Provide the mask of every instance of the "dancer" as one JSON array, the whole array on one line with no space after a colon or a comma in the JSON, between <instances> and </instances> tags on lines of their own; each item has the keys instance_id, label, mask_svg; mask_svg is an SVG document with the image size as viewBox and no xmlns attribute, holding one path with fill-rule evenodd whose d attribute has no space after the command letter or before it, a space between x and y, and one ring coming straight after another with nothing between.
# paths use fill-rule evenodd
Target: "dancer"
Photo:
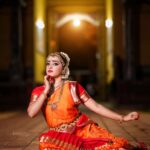
<instances>
[{"instance_id":1,"label":"dancer","mask_svg":"<svg viewBox=\"0 0 150 150\"><path fill-rule=\"evenodd\" d=\"M56 52L48 55L46 62L46 74L44 78L44 85L37 87L32 91L31 98L28 108L27 112L30 117L35 117L41 109L47 123L49 129L48 132L41 134L40 139L39 150L49 150L53 149L64 150L127 150L132 149L132 147L127 140L122 137L116 137L105 129L101 127L93 121L85 114L79 111L78 107L81 103L94 112L105 117L121 122L125 122L139 119L139 114L136 112L132 112L126 115L121 115L111 110L96 102L77 81L68 81L69 71L69 66L70 58L66 53L62 52ZM145 147L141 145L141 149Z\"/></svg>"}]
</instances>

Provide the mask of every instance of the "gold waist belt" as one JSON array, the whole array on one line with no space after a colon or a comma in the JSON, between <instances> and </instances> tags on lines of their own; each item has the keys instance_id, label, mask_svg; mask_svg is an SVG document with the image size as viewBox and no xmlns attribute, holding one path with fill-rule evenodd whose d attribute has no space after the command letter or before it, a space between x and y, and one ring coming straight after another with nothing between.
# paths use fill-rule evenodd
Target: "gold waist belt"
<instances>
[{"instance_id":1,"label":"gold waist belt","mask_svg":"<svg viewBox=\"0 0 150 150\"><path fill-rule=\"evenodd\" d=\"M69 123L65 123L60 125L57 127L50 127L49 130L54 130L55 131L62 132L73 133L74 132L76 127L76 123L81 115L80 112L76 118L75 118L73 122Z\"/></svg>"}]
</instances>

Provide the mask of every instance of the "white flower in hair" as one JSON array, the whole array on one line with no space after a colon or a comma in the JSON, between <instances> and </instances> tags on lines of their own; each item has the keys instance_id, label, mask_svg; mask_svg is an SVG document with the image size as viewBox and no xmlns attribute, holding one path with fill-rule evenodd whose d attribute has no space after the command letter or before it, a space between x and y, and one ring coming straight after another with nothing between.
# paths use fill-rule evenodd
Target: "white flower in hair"
<instances>
[{"instance_id":1,"label":"white flower in hair","mask_svg":"<svg viewBox=\"0 0 150 150\"><path fill-rule=\"evenodd\" d=\"M69 54L63 53L65 52L61 52L59 53L65 57L67 61L67 65L69 65L70 59L68 55Z\"/></svg>"},{"instance_id":2,"label":"white flower in hair","mask_svg":"<svg viewBox=\"0 0 150 150\"><path fill-rule=\"evenodd\" d=\"M68 55L69 54L63 53L65 52L60 52L60 53L64 58L65 56L66 62L64 70L65 68L65 72L62 77L63 79L67 79L68 78L70 74L69 65L70 59Z\"/></svg>"}]
</instances>

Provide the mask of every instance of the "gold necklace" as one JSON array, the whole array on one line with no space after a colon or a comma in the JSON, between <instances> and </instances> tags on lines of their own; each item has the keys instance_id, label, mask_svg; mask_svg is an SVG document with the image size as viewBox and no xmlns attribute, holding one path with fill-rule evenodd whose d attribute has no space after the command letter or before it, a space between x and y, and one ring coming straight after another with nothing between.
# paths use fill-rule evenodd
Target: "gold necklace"
<instances>
[{"instance_id":1,"label":"gold necklace","mask_svg":"<svg viewBox=\"0 0 150 150\"><path fill-rule=\"evenodd\" d=\"M62 82L55 86L54 85L54 90L55 90L62 85L64 81L62 81Z\"/></svg>"},{"instance_id":2,"label":"gold necklace","mask_svg":"<svg viewBox=\"0 0 150 150\"><path fill-rule=\"evenodd\" d=\"M58 97L56 101L50 103L49 101L47 104L48 105L52 108L50 109L53 110L57 109L57 104L60 100L63 92L64 86L64 82L63 80L61 90Z\"/></svg>"}]
</instances>

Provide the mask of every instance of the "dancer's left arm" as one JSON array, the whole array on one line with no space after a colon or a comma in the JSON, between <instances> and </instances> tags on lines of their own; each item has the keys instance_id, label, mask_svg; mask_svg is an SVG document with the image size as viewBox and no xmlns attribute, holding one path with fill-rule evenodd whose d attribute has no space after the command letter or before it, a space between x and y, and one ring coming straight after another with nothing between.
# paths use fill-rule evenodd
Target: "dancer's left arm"
<instances>
[{"instance_id":1,"label":"dancer's left arm","mask_svg":"<svg viewBox=\"0 0 150 150\"><path fill-rule=\"evenodd\" d=\"M95 101L94 99L90 98L84 103L85 106L94 112L105 117L112 119L117 120L121 122L126 121L130 121L139 119L139 113L137 112L130 112L130 113L126 115L122 115L115 112L100 104Z\"/></svg>"}]
</instances>

